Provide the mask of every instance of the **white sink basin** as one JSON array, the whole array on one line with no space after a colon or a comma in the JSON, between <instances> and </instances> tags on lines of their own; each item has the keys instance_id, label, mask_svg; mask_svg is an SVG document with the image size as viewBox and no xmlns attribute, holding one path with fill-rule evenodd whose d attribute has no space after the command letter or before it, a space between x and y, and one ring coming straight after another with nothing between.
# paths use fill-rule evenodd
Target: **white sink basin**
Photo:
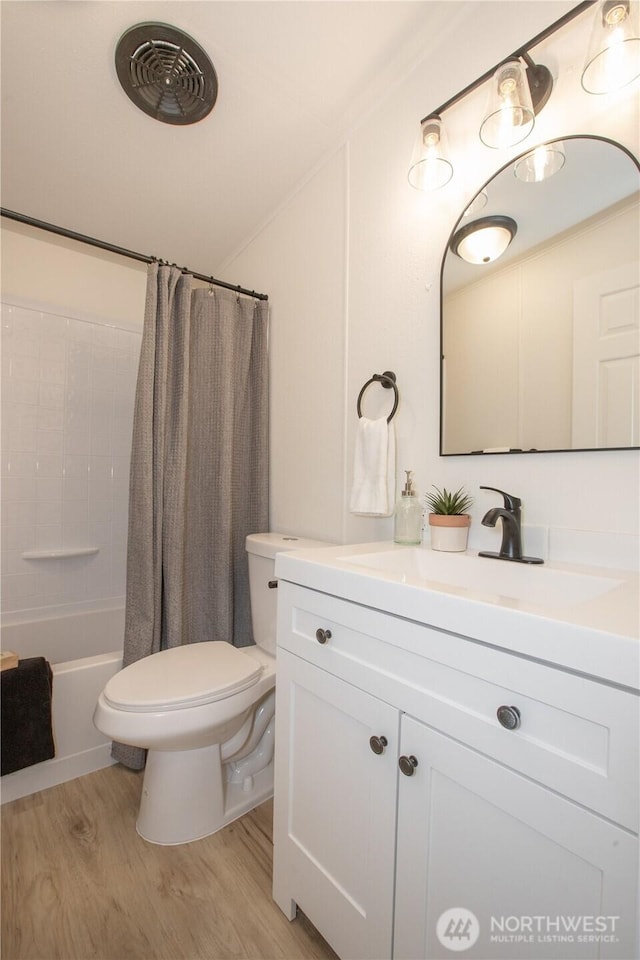
<instances>
[{"instance_id":1,"label":"white sink basin","mask_svg":"<svg viewBox=\"0 0 640 960\"><path fill-rule=\"evenodd\" d=\"M379 572L398 581L419 586L437 585L441 588L454 588L545 607L571 607L593 599L621 585L622 581L613 577L584 574L561 570L539 565L530 565L492 559L466 554L440 552L418 547L409 547L344 557L347 563Z\"/></svg>"}]
</instances>

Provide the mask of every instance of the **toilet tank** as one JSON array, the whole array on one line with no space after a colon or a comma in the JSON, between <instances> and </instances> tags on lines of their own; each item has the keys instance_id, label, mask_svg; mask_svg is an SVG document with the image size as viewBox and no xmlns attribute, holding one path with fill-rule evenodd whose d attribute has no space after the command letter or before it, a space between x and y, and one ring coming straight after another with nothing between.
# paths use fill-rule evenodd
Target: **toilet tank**
<instances>
[{"instance_id":1,"label":"toilet tank","mask_svg":"<svg viewBox=\"0 0 640 960\"><path fill-rule=\"evenodd\" d=\"M275 583L275 557L278 552L329 546L328 542L275 533L262 533L246 536L246 547L248 558L252 624L255 643L274 656L276 652L276 629L277 589L268 586Z\"/></svg>"}]
</instances>

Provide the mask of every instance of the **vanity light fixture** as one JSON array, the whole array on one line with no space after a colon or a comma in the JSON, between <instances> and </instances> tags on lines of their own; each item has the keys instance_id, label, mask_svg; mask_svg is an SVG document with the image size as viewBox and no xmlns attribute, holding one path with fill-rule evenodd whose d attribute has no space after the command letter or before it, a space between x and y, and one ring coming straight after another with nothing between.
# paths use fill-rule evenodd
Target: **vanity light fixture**
<instances>
[{"instance_id":1,"label":"vanity light fixture","mask_svg":"<svg viewBox=\"0 0 640 960\"><path fill-rule=\"evenodd\" d=\"M597 7L581 82L584 91L594 94L606 94L626 86L640 75L640 4L635 0L600 0Z\"/></svg>"},{"instance_id":2,"label":"vanity light fixture","mask_svg":"<svg viewBox=\"0 0 640 960\"><path fill-rule=\"evenodd\" d=\"M453 175L453 166L449 159L448 143L445 129L440 116L434 115L421 120L421 125L414 149L408 176L409 182L414 188L425 191L435 190L447 184Z\"/></svg>"},{"instance_id":3,"label":"vanity light fixture","mask_svg":"<svg viewBox=\"0 0 640 960\"><path fill-rule=\"evenodd\" d=\"M532 151L519 158L515 163L514 168L515 176L523 182L538 183L550 178L563 167L566 159L563 145L561 140L546 144L541 144Z\"/></svg>"},{"instance_id":4,"label":"vanity light fixture","mask_svg":"<svg viewBox=\"0 0 640 960\"><path fill-rule=\"evenodd\" d=\"M499 258L505 251L517 233L517 222L510 217L501 215L493 215L473 221L458 230L453 236L450 243L451 250L462 259L469 263L478 265L487 264Z\"/></svg>"},{"instance_id":5,"label":"vanity light fixture","mask_svg":"<svg viewBox=\"0 0 640 960\"><path fill-rule=\"evenodd\" d=\"M553 82L550 71L543 65L534 63L525 52L521 58L513 58L502 64L496 70L491 82L487 109L479 131L480 139L486 146L497 149L510 147L524 140L533 129L536 116L547 102L551 93Z\"/></svg>"},{"instance_id":6,"label":"vanity light fixture","mask_svg":"<svg viewBox=\"0 0 640 960\"><path fill-rule=\"evenodd\" d=\"M543 30L496 67L492 68L430 113L421 121L420 132L413 154L408 176L409 183L417 189L432 190L444 186L453 176L453 166L449 158L442 120L445 111L485 83L490 81L490 102L480 128L480 139L488 146L494 148L509 147L522 141L531 133L537 116L547 103L553 88L553 77L547 67L532 60L529 51L575 18L593 7L596 0L581 0L576 7ZM640 0L597 0L607 10L607 18L617 17L624 21L623 13L628 9L627 19L634 24L638 18ZM609 11L609 7L623 8L614 14ZM632 37L637 38L639 34L636 29ZM636 42L628 45L636 49Z\"/></svg>"}]
</instances>

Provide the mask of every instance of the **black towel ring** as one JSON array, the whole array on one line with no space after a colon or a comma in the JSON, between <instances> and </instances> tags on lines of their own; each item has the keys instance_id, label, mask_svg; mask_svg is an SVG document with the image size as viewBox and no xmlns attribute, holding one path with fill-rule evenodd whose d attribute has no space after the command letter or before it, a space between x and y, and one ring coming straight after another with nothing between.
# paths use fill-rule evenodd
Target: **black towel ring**
<instances>
[{"instance_id":1,"label":"black towel ring","mask_svg":"<svg viewBox=\"0 0 640 960\"><path fill-rule=\"evenodd\" d=\"M375 382L379 382L381 386L387 389L393 388L394 392L394 405L387 419L387 423L390 423L394 416L398 407L399 395L396 383L396 376L394 372L390 371L386 371L382 374L373 374L371 378L365 383L361 389L357 399L357 413L359 418L362 418L361 405L361 401L364 393L368 386Z\"/></svg>"}]
</instances>

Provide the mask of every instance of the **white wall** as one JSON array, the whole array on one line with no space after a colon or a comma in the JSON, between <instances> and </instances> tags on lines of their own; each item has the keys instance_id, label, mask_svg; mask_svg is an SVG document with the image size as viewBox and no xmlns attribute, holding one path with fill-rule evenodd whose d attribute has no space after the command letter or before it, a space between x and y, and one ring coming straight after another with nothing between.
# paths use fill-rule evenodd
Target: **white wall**
<instances>
[{"instance_id":1,"label":"white wall","mask_svg":"<svg viewBox=\"0 0 640 960\"><path fill-rule=\"evenodd\" d=\"M2 609L4 613L109 601L124 597L125 585L129 471L133 407L144 305L146 269L143 264L132 269L122 258L88 254L88 248L32 229L4 223L2 254L2 440L0 471L2 482ZM98 554L54 559L24 559L23 552L71 550L98 547Z\"/></svg>"},{"instance_id":2,"label":"white wall","mask_svg":"<svg viewBox=\"0 0 640 960\"><path fill-rule=\"evenodd\" d=\"M382 539L392 534L392 521L357 518L347 513L358 390L373 372L396 371L402 400L396 419L399 478L405 468L414 468L421 493L432 485L469 486L477 498L473 514L478 519L497 497L477 490L480 483L501 487L523 498L525 523L555 528L614 532L623 536L638 532L638 451L439 458L438 451L439 409L439 275L443 251L458 216L478 189L522 147L501 154L483 147L476 135L487 91L481 89L446 114L456 176L439 193L420 195L407 184L407 168L419 119L574 6L570 3L521 2L510 4L486 2L455 9L451 34L398 84L351 135L347 143L299 191L258 236L225 267L231 273L247 277L271 293L273 338L272 367L273 424L272 517L277 527L316 537L341 535L343 542ZM603 97L588 96L579 88L580 67L590 28L589 17L572 26L574 57L559 69L558 41L539 46L556 78L553 96L539 117L531 144L573 133L595 133L616 139L637 153L636 91ZM303 440L281 413L292 400L308 432ZM377 416L389 399L380 389L380 408L365 411ZM331 210L335 229L318 229ZM499 534L481 529L493 545ZM343 225L348 240L343 255ZM622 549L620 563L631 555Z\"/></svg>"},{"instance_id":3,"label":"white wall","mask_svg":"<svg viewBox=\"0 0 640 960\"><path fill-rule=\"evenodd\" d=\"M345 481L344 439L341 425L344 413L346 333L345 310L346 212L347 150L339 150L263 232L259 241L243 259L240 269L253 288L267 291L271 305L269 353L270 357L271 495L270 522L273 530L308 535L339 542L343 539L343 492Z\"/></svg>"}]
</instances>

